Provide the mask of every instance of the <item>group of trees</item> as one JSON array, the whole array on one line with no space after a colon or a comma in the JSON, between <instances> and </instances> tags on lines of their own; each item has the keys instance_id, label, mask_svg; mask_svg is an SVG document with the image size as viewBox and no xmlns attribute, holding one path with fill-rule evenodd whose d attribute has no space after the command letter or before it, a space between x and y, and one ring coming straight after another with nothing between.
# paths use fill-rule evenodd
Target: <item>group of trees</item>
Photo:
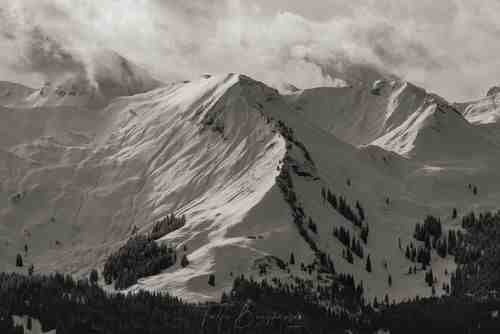
<instances>
[{"instance_id":1,"label":"group of trees","mask_svg":"<svg viewBox=\"0 0 500 334\"><path fill-rule=\"evenodd\" d=\"M363 258L364 256L364 252L363 247L360 241L353 236L351 237L349 230L341 226L342 227L335 227L333 233L333 234L340 242L346 246L347 250L354 252L359 258ZM351 262L352 264L352 261L348 261Z\"/></svg>"},{"instance_id":2,"label":"group of trees","mask_svg":"<svg viewBox=\"0 0 500 334\"><path fill-rule=\"evenodd\" d=\"M285 155L280 171L280 173L277 178L277 183L282 193L292 212L293 221L302 237L314 252L319 262L320 270L334 272L334 264L330 257L323 251L318 248L315 240L308 231L309 230L316 235L318 232L317 226L311 218L307 218L304 210L298 200L294 188L293 182L290 173L289 164L294 160L290 157ZM306 221L309 223L306 225Z\"/></svg>"},{"instance_id":3,"label":"group of trees","mask_svg":"<svg viewBox=\"0 0 500 334\"><path fill-rule=\"evenodd\" d=\"M362 227L363 223L365 219L365 212L359 201L356 201L355 210L350 206L347 201L343 196L337 196L328 189L322 188L321 192L323 200L329 203L332 207L349 221L353 223L356 227Z\"/></svg>"},{"instance_id":4,"label":"group of trees","mask_svg":"<svg viewBox=\"0 0 500 334\"><path fill-rule=\"evenodd\" d=\"M164 245L158 245L156 241L149 236L139 235L134 235L119 249L108 257L104 265L103 275L106 283L110 285L113 281L116 289L125 289L136 283L139 278L157 274L174 264L176 260L175 250Z\"/></svg>"},{"instance_id":5,"label":"group of trees","mask_svg":"<svg viewBox=\"0 0 500 334\"><path fill-rule=\"evenodd\" d=\"M93 271L87 280L75 281L72 277L56 274L51 276L8 274L0 274L0 332L5 334L22 333L19 327L13 327L12 315L20 315L40 320L43 332L56 329L57 333L90 333L123 334L143 332L154 333L221 333L221 327L228 333L258 332L264 334L278 332L284 328L300 328L312 333L353 331L371 333L383 328L391 333L497 333L500 326L500 320L495 316L500 308L500 300L496 292L500 286L500 218L500 213L464 216L462 225L466 231L456 238L455 255L459 268L452 276L451 296L416 299L399 303L390 303L387 295L383 304L374 301L374 308L366 304L363 295L364 291L362 283L356 284L352 275L325 273L330 284L315 284L325 278L308 279L295 277L285 283L275 276L270 283L266 280L257 281L240 276L235 279L232 290L223 296L220 303L189 304L168 295L143 292L131 294L108 294L97 285L98 273ZM428 285L433 286L435 282L433 271L429 269L425 276ZM209 284L215 285L215 275L209 275ZM290 254L290 265L296 262L295 256ZM372 264L367 255L367 269ZM392 277L388 275L388 284L392 284Z\"/></svg>"},{"instance_id":6,"label":"group of trees","mask_svg":"<svg viewBox=\"0 0 500 334\"><path fill-rule=\"evenodd\" d=\"M468 189L475 195L479 194L478 193L478 189L476 185L473 185L469 183L468 185Z\"/></svg>"},{"instance_id":7,"label":"group of trees","mask_svg":"<svg viewBox=\"0 0 500 334\"><path fill-rule=\"evenodd\" d=\"M412 242L411 244L406 247L405 256L406 258L415 263L420 263L422 264L422 268L425 269L429 264L430 266L431 256L431 252L430 248L424 247L420 247L416 248Z\"/></svg>"},{"instance_id":8,"label":"group of trees","mask_svg":"<svg viewBox=\"0 0 500 334\"><path fill-rule=\"evenodd\" d=\"M172 213L154 223L150 236L151 239L158 239L182 227L186 224L186 219L184 215L177 217Z\"/></svg>"},{"instance_id":9,"label":"group of trees","mask_svg":"<svg viewBox=\"0 0 500 334\"><path fill-rule=\"evenodd\" d=\"M440 219L430 215L428 215L424 220L424 225L417 223L415 227L414 238L419 241L426 242L426 243L430 242L430 239L437 240L442 237L442 225Z\"/></svg>"},{"instance_id":10,"label":"group of trees","mask_svg":"<svg viewBox=\"0 0 500 334\"><path fill-rule=\"evenodd\" d=\"M283 121L279 120L277 123L277 127L281 135L289 142L294 144L303 152L304 156L305 159L313 166L314 166L314 162L309 152L303 143L298 140L294 135L293 129L292 128L287 126Z\"/></svg>"},{"instance_id":11,"label":"group of trees","mask_svg":"<svg viewBox=\"0 0 500 334\"><path fill-rule=\"evenodd\" d=\"M435 249L438 255L444 258L449 254L454 254L457 247L458 240L461 236L461 231L449 230L448 234L444 233L440 219L429 215L424 220L424 224L416 224L414 234L414 238L419 241L424 243L424 247L419 247L418 254L413 244L407 246L405 254L408 259L422 263L424 267L430 263L430 253L432 249Z\"/></svg>"},{"instance_id":12,"label":"group of trees","mask_svg":"<svg viewBox=\"0 0 500 334\"><path fill-rule=\"evenodd\" d=\"M23 332L20 328L13 325L12 315L20 315L39 320L45 333L54 329L59 333L83 334L94 333L101 334L156 333L260 333L265 334L283 331L287 332L299 327L303 332L318 333L353 328L358 321L355 314L368 309L363 300L363 286L354 284L354 279L349 275L340 275L331 286L316 286L310 281L297 278L294 283L284 283L274 277L273 282L257 281L240 276L236 278L230 292L223 295L220 302L193 304L186 303L165 293L161 294L151 293L143 291L131 294L108 294L97 285L85 280L75 281L72 277L59 274L48 276L24 276L16 274L0 274L0 330L2 334L19 334ZM342 306L336 310L328 307L326 302ZM215 283L214 275L209 279Z\"/></svg>"},{"instance_id":13,"label":"group of trees","mask_svg":"<svg viewBox=\"0 0 500 334\"><path fill-rule=\"evenodd\" d=\"M467 294L471 294L482 297L493 295L495 296L500 295L500 263L500 211L495 213L487 213L477 216L473 213L468 214L462 218L462 226L466 232L457 235L457 246L455 250L455 260L459 266L451 278L451 286L452 294L456 296Z\"/></svg>"},{"instance_id":14,"label":"group of trees","mask_svg":"<svg viewBox=\"0 0 500 334\"><path fill-rule=\"evenodd\" d=\"M167 294L154 294L146 292L140 292L133 294L110 294L86 280L75 281L72 277L59 274L48 276L42 276L38 275L28 276L13 274L0 273L0 333L5 334L23 333L12 326L12 315L25 316L39 320L42 325L42 331L46 332L55 329L57 333L85 334L92 333L104 334L151 333L199 333L205 310L198 309L195 305L187 304L178 299Z\"/></svg>"}]
</instances>

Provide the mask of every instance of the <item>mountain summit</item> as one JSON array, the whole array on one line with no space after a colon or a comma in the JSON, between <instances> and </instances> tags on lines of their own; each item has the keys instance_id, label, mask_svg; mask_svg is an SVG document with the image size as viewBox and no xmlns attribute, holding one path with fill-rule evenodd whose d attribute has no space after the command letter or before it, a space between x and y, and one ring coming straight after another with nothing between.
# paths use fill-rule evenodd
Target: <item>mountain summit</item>
<instances>
[{"instance_id":1,"label":"mountain summit","mask_svg":"<svg viewBox=\"0 0 500 334\"><path fill-rule=\"evenodd\" d=\"M23 244L30 248L24 260L43 272L61 271L84 277L94 268L102 269L106 261L135 234L153 236L156 243L174 248L180 259L170 266L131 283L127 290L167 291L188 300L217 300L239 275L286 282L308 281L316 288L342 279L344 272L363 284L368 299L387 295L396 300L433 294L423 282L423 270L408 276L408 268L416 265L405 253L406 246L419 245L414 238L415 224L430 214L441 217L445 227L454 223L450 213L458 206L463 211L494 206L500 196L500 187L489 180L500 177L496 142L480 128L443 99L405 81L368 73L368 81L350 86L291 89L285 95L243 74L205 75L195 80L163 85L118 55L112 53L93 76L69 76L35 91L15 84L2 83L0 138L0 221L8 223L0 225L0 267L5 271L18 271L13 260ZM436 294L446 293L441 287L451 279L445 272L454 268L453 259L432 254L431 263L437 279ZM367 271L368 254L372 263Z\"/></svg>"}]
</instances>

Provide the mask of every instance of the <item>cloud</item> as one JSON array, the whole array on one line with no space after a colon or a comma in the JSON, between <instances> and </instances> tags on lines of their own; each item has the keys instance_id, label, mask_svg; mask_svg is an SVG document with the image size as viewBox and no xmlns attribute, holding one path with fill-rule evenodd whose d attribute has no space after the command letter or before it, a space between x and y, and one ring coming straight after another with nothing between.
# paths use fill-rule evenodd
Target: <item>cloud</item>
<instances>
[{"instance_id":1,"label":"cloud","mask_svg":"<svg viewBox=\"0 0 500 334\"><path fill-rule=\"evenodd\" d=\"M357 1L337 0L306 2L302 0L256 1L220 0L207 1L198 0L11 0L0 11L0 75L10 76L17 72L22 80L31 73L39 78L50 78L68 71L83 70L90 74L95 66L99 48L110 48L129 58L164 80L174 80L194 77L207 72L241 72L270 83L286 81L300 87L330 84L343 71L350 75L357 72L350 69L349 64L361 64L361 68L370 67L394 73L454 100L476 97L483 94L488 87L500 81L500 59L496 56L500 51L500 26L494 14L500 11L500 3L495 0L484 0L479 4L466 0L415 1L411 0L361 0Z\"/></svg>"}]
</instances>

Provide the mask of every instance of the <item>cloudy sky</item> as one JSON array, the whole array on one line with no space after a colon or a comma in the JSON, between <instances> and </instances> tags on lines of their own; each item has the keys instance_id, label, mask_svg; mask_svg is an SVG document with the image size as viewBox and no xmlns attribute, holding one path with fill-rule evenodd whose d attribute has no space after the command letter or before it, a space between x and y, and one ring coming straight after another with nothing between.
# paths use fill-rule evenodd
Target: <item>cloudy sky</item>
<instances>
[{"instance_id":1,"label":"cloudy sky","mask_svg":"<svg viewBox=\"0 0 500 334\"><path fill-rule=\"evenodd\" d=\"M489 87L500 82L500 21L496 17L500 10L500 0L471 1L467 0L271 0L9 0L0 0L0 80L11 80L35 86L69 71L82 70L91 72L98 61L98 49L111 48L144 67L160 79L167 80L189 79L204 73L225 72L242 72L269 83L287 81L301 87L329 84L332 79L323 70L325 65L341 61L354 64L368 64L410 80L453 101L483 96Z\"/></svg>"}]
</instances>

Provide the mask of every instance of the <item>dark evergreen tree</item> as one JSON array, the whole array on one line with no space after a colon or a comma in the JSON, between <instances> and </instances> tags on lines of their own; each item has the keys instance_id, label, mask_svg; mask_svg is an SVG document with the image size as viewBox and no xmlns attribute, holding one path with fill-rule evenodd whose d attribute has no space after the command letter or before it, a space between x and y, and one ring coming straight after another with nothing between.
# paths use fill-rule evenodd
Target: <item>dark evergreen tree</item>
<instances>
[{"instance_id":1,"label":"dark evergreen tree","mask_svg":"<svg viewBox=\"0 0 500 334\"><path fill-rule=\"evenodd\" d=\"M372 266L371 262L370 255L367 256L366 265L366 271L370 273L372 272Z\"/></svg>"},{"instance_id":2,"label":"dark evergreen tree","mask_svg":"<svg viewBox=\"0 0 500 334\"><path fill-rule=\"evenodd\" d=\"M187 267L189 265L189 261L186 254L183 254L182 258L180 263L183 268Z\"/></svg>"},{"instance_id":3,"label":"dark evergreen tree","mask_svg":"<svg viewBox=\"0 0 500 334\"><path fill-rule=\"evenodd\" d=\"M31 331L33 328L32 322L32 318L29 316L28 316L26 325L26 329L29 331Z\"/></svg>"},{"instance_id":4,"label":"dark evergreen tree","mask_svg":"<svg viewBox=\"0 0 500 334\"><path fill-rule=\"evenodd\" d=\"M309 229L315 233L316 235L318 231L317 230L317 226L314 222L311 217L309 217L308 224Z\"/></svg>"},{"instance_id":5,"label":"dark evergreen tree","mask_svg":"<svg viewBox=\"0 0 500 334\"><path fill-rule=\"evenodd\" d=\"M23 267L23 259L21 255L22 254L17 254L16 257L16 267Z\"/></svg>"},{"instance_id":6,"label":"dark evergreen tree","mask_svg":"<svg viewBox=\"0 0 500 334\"><path fill-rule=\"evenodd\" d=\"M364 225L361 230L360 235L361 238L365 244L367 244L369 232L369 228L368 225Z\"/></svg>"},{"instance_id":7,"label":"dark evergreen tree","mask_svg":"<svg viewBox=\"0 0 500 334\"><path fill-rule=\"evenodd\" d=\"M351 251L349 248L346 248L345 255L346 253L346 259L349 263L353 264L354 261L352 252Z\"/></svg>"},{"instance_id":8,"label":"dark evergreen tree","mask_svg":"<svg viewBox=\"0 0 500 334\"><path fill-rule=\"evenodd\" d=\"M89 281L91 285L97 285L99 279L99 275L97 270L96 269L92 269L89 276Z\"/></svg>"},{"instance_id":9,"label":"dark evergreen tree","mask_svg":"<svg viewBox=\"0 0 500 334\"><path fill-rule=\"evenodd\" d=\"M293 252L290 254L290 258L289 263L291 265L295 265L295 258Z\"/></svg>"},{"instance_id":10,"label":"dark evergreen tree","mask_svg":"<svg viewBox=\"0 0 500 334\"><path fill-rule=\"evenodd\" d=\"M434 282L434 277L433 272L431 267L430 269L425 275L425 281L429 286L433 286Z\"/></svg>"},{"instance_id":11,"label":"dark evergreen tree","mask_svg":"<svg viewBox=\"0 0 500 334\"><path fill-rule=\"evenodd\" d=\"M211 286L215 286L215 276L214 274L210 274L208 280L208 284Z\"/></svg>"},{"instance_id":12,"label":"dark evergreen tree","mask_svg":"<svg viewBox=\"0 0 500 334\"><path fill-rule=\"evenodd\" d=\"M357 209L360 220L363 221L365 220L365 215L364 210L361 205L359 201L356 201L356 209Z\"/></svg>"}]
</instances>

